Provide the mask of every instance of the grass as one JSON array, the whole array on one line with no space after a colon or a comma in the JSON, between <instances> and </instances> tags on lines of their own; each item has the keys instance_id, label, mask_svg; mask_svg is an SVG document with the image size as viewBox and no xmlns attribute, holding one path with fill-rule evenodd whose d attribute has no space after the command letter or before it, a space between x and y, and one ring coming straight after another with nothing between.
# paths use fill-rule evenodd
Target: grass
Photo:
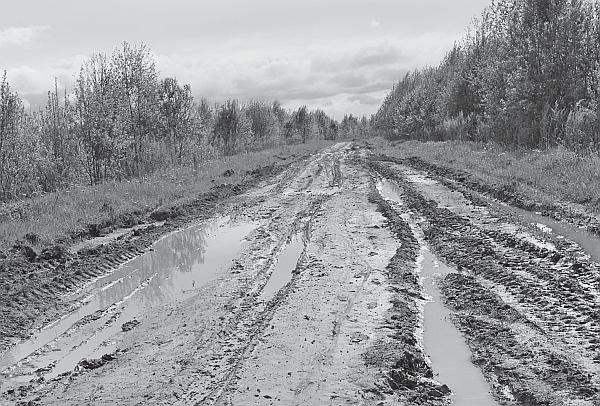
<instances>
[{"instance_id":1,"label":"grass","mask_svg":"<svg viewBox=\"0 0 600 406\"><path fill-rule=\"evenodd\" d=\"M102 224L132 213L144 214L164 205L172 206L192 198L211 189L213 185L222 183L239 184L243 182L247 171L275 163L291 162L331 144L327 141L316 141L306 144L285 146L221 159L202 163L196 171L190 168L180 168L159 172L145 178L122 182L109 182L95 186L81 186L17 202L13 202L0 205L0 252L5 251L14 245L17 240L25 240L28 234L34 246L41 247L60 241L66 241L74 233L86 230L89 224ZM230 168L235 173L229 177L224 177L223 173Z\"/></svg>"},{"instance_id":2,"label":"grass","mask_svg":"<svg viewBox=\"0 0 600 406\"><path fill-rule=\"evenodd\" d=\"M418 157L425 161L443 166L468 172L485 182L492 184L510 184L519 191L539 201L553 201L557 199L566 202L581 204L593 213L600 214L600 159L598 155L581 156L563 148L557 148L546 151L507 149L496 144L454 141L436 142L425 142L413 141L390 143L384 140L378 139L373 141L378 152L399 158Z\"/></svg>"}]
</instances>

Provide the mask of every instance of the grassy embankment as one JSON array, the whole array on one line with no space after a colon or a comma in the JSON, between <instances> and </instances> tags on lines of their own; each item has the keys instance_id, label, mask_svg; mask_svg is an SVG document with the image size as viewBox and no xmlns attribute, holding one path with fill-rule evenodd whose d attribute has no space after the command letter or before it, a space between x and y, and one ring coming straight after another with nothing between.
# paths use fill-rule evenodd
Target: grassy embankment
<instances>
[{"instance_id":1,"label":"grassy embankment","mask_svg":"<svg viewBox=\"0 0 600 406\"><path fill-rule=\"evenodd\" d=\"M27 240L34 246L41 247L60 241L69 242L73 235L82 234L93 224L120 224L123 218L133 215L139 218L161 206L176 206L184 203L220 184L242 184L249 179L247 171L275 164L279 165L291 163L332 143L327 141L316 141L305 144L285 146L201 163L196 171L189 168L180 168L159 172L145 178L122 182L109 182L94 186L81 186L17 202L13 202L0 205L0 254L14 245L17 240ZM233 170L233 176L223 176L226 170Z\"/></svg>"},{"instance_id":2,"label":"grassy embankment","mask_svg":"<svg viewBox=\"0 0 600 406\"><path fill-rule=\"evenodd\" d=\"M424 161L438 165L467 172L489 184L510 185L518 192L535 199L539 202L554 202L558 200L565 202L581 204L588 210L596 214L600 214L600 157L596 155L582 156L562 148L558 148L547 151L506 149L496 144L454 141L438 142L426 142L412 141L391 143L381 139L373 140L376 152L398 158L418 157Z\"/></svg>"}]
</instances>

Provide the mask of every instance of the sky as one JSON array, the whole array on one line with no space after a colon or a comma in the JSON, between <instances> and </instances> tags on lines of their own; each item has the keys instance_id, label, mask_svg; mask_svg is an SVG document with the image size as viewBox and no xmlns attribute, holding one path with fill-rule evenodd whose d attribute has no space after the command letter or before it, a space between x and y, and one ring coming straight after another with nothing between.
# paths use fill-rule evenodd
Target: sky
<instances>
[{"instance_id":1,"label":"sky","mask_svg":"<svg viewBox=\"0 0 600 406\"><path fill-rule=\"evenodd\" d=\"M32 108L45 102L46 92L54 86L54 78L58 78L59 88L70 90L81 64L92 54L99 52L110 53L124 41L149 46L161 76L175 76L180 83L189 83L196 98L204 97L216 103L231 97L243 100L278 100L288 109L303 105L321 109L339 120L344 114L367 115L375 113L389 89L409 70L437 64L454 43L462 38L473 18L479 16L489 0L133 0L84 1L80 0L20 0L7 2L0 7L0 71L6 70L10 84Z\"/></svg>"}]
</instances>

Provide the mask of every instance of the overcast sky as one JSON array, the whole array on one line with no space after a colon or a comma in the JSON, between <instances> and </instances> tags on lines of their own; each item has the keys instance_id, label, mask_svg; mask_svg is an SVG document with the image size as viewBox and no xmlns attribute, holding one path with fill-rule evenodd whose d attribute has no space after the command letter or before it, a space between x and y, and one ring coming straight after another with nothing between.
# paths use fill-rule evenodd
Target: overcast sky
<instances>
[{"instance_id":1,"label":"overcast sky","mask_svg":"<svg viewBox=\"0 0 600 406\"><path fill-rule=\"evenodd\" d=\"M4 2L0 9L0 70L7 69L10 82L23 98L36 105L53 85L53 78L58 77L60 86L69 88L83 60L95 52L110 52L123 41L146 44L153 51L161 76L176 76L181 82L191 84L195 96L220 101L226 98L279 100L287 107L294 108L302 104L320 108L339 119L346 113L358 115L374 113L388 90L407 70L438 62L453 43L462 37L472 18L478 16L489 0L212 0L108 0L96 1L68 0L21 0Z\"/></svg>"}]
</instances>

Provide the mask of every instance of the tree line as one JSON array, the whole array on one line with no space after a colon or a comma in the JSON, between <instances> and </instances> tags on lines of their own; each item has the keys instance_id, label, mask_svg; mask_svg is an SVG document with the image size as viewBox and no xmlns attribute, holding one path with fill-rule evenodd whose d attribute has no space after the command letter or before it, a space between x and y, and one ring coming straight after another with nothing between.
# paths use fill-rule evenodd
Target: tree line
<instances>
[{"instance_id":1,"label":"tree line","mask_svg":"<svg viewBox=\"0 0 600 406\"><path fill-rule=\"evenodd\" d=\"M289 112L277 102L227 100L220 104L210 104L206 99L194 100L190 86L180 84L176 78L160 78L151 54L146 46L136 46L125 43L111 55L95 54L85 61L76 75L74 88L61 94L56 83L48 95L47 105L38 111L27 111L17 93L12 90L5 73L0 82L0 202L30 196L34 193L59 190L74 184L84 183L97 184L107 180L122 180L141 176L163 168L186 165L193 167L206 160L262 149L287 143L304 142L314 139L332 139L354 137L361 133L357 128L367 122L348 115L339 123L320 110L311 111L305 106Z\"/></svg>"},{"instance_id":2,"label":"tree line","mask_svg":"<svg viewBox=\"0 0 600 406\"><path fill-rule=\"evenodd\" d=\"M391 138L416 138L430 140L461 139L483 141L493 140L505 144L533 148L549 148L560 145L583 152L597 152L600 148L600 5L596 2L581 0L505 0L492 2L470 28L466 37L450 50L438 67L429 67L409 73L394 86L373 118L373 125L377 132Z\"/></svg>"}]
</instances>

